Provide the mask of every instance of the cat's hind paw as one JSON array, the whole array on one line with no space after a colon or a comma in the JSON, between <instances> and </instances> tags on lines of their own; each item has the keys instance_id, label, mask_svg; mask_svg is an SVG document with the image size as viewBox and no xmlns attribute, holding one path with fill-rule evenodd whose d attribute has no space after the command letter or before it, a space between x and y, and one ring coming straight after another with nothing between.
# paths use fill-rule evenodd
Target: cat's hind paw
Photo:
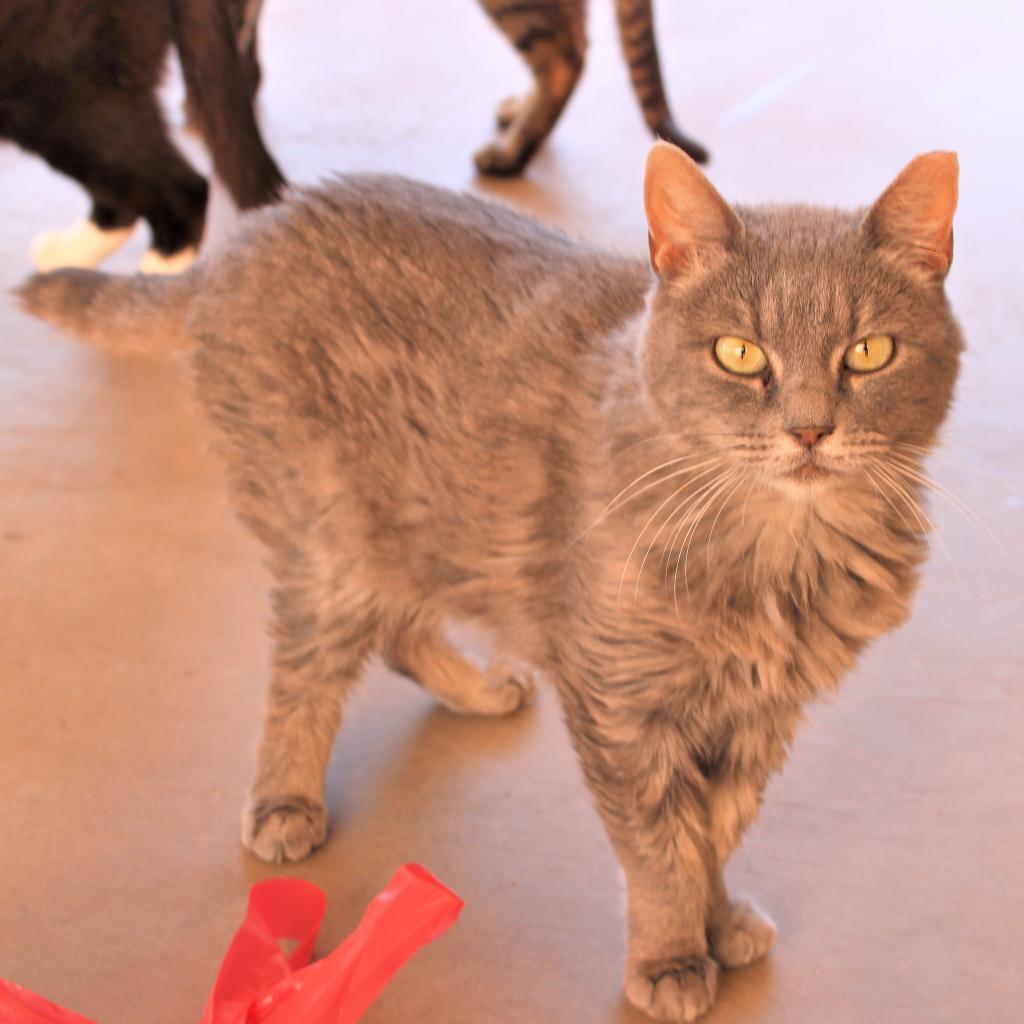
<instances>
[{"instance_id":1,"label":"cat's hind paw","mask_svg":"<svg viewBox=\"0 0 1024 1024\"><path fill-rule=\"evenodd\" d=\"M198 254L195 247L190 246L170 255L166 255L152 249L148 250L142 257L139 268L141 273L153 275L174 275L184 272L196 259Z\"/></svg>"},{"instance_id":2,"label":"cat's hind paw","mask_svg":"<svg viewBox=\"0 0 1024 1024\"><path fill-rule=\"evenodd\" d=\"M625 982L626 996L633 1005L657 1020L672 1022L676 1024L691 1024L710 1010L714 1002L717 989L718 964L709 957L696 955L677 959L633 961L627 963Z\"/></svg>"},{"instance_id":3,"label":"cat's hind paw","mask_svg":"<svg viewBox=\"0 0 1024 1024\"><path fill-rule=\"evenodd\" d=\"M497 138L477 151L474 157L475 165L481 174L503 177L508 177L520 175L537 147L515 142L513 130L509 130L499 134Z\"/></svg>"},{"instance_id":4,"label":"cat's hind paw","mask_svg":"<svg viewBox=\"0 0 1024 1024\"><path fill-rule=\"evenodd\" d=\"M711 952L717 962L724 968L739 968L760 960L769 952L775 940L776 929L771 920L748 902L731 903L725 918L710 929Z\"/></svg>"},{"instance_id":5,"label":"cat's hind paw","mask_svg":"<svg viewBox=\"0 0 1024 1024\"><path fill-rule=\"evenodd\" d=\"M667 118L652 129L657 137L669 142L686 152L696 163L701 164L707 163L710 157L708 150L700 143L688 136L679 129L671 118Z\"/></svg>"},{"instance_id":6,"label":"cat's hind paw","mask_svg":"<svg viewBox=\"0 0 1024 1024\"><path fill-rule=\"evenodd\" d=\"M523 99L518 96L510 96L501 102L496 111L496 123L499 131L503 131L511 126L520 115L523 108Z\"/></svg>"},{"instance_id":7,"label":"cat's hind paw","mask_svg":"<svg viewBox=\"0 0 1024 1024\"><path fill-rule=\"evenodd\" d=\"M262 860L278 864L302 860L326 840L328 820L326 810L321 802L299 795L284 795L275 797L251 797L243 811L242 832L242 844Z\"/></svg>"},{"instance_id":8,"label":"cat's hind paw","mask_svg":"<svg viewBox=\"0 0 1024 1024\"><path fill-rule=\"evenodd\" d=\"M106 230L99 227L91 220L83 218L68 228L55 230L38 235L31 243L30 253L34 266L41 272L48 272L60 268L93 268L120 248L128 241L134 229L134 225Z\"/></svg>"},{"instance_id":9,"label":"cat's hind paw","mask_svg":"<svg viewBox=\"0 0 1024 1024\"><path fill-rule=\"evenodd\" d=\"M487 677L490 684L487 690L487 697L489 705L483 713L495 715L511 714L530 704L536 695L536 684L532 673L524 667L512 664L499 659L488 666Z\"/></svg>"}]
</instances>

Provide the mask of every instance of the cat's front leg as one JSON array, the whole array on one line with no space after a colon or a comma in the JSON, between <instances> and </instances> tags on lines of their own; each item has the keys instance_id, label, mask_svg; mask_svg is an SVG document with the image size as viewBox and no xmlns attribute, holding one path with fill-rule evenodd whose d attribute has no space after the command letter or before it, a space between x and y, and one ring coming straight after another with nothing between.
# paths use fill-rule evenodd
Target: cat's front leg
<instances>
[{"instance_id":1,"label":"cat's front leg","mask_svg":"<svg viewBox=\"0 0 1024 1024\"><path fill-rule=\"evenodd\" d=\"M634 851L618 846L627 880L628 918L628 949L624 980L626 996L633 1005L660 1021L693 1022L712 1008L717 990L718 963L709 954L707 925L711 892L703 851L684 834L669 846L671 860L636 859Z\"/></svg>"},{"instance_id":2,"label":"cat's front leg","mask_svg":"<svg viewBox=\"0 0 1024 1024\"><path fill-rule=\"evenodd\" d=\"M725 968L743 967L763 958L774 944L776 929L772 921L747 899L731 899L727 891L724 878L725 865L747 828L755 819L764 789L771 775L782 766L799 717L797 705L760 710L748 720L734 720L728 741L723 746L708 779L708 807L710 834L714 856L710 871L711 894L708 929L711 952L718 963Z\"/></svg>"},{"instance_id":3,"label":"cat's front leg","mask_svg":"<svg viewBox=\"0 0 1024 1024\"><path fill-rule=\"evenodd\" d=\"M709 817L714 856L709 872L710 888L708 935L711 954L721 967L731 969L746 966L764 958L774 944L776 929L772 921L748 900L731 898L727 890L724 877L725 864L738 843L742 833L756 814L763 783L747 777L712 780L709 789Z\"/></svg>"},{"instance_id":4,"label":"cat's front leg","mask_svg":"<svg viewBox=\"0 0 1024 1024\"><path fill-rule=\"evenodd\" d=\"M275 642L273 673L255 777L243 812L242 843L261 859L278 863L303 859L326 839L328 822L325 798L325 775L334 740L341 721L343 699L356 682L375 640L375 620L368 608L370 598L356 585L326 588L315 581L314 574L293 572L290 579L275 591Z\"/></svg>"},{"instance_id":5,"label":"cat's front leg","mask_svg":"<svg viewBox=\"0 0 1024 1024\"><path fill-rule=\"evenodd\" d=\"M579 714L581 703L570 699L567 717L588 782L626 875L628 904L628 951L625 969L625 991L630 1002L656 1019L675 1022L692 1022L711 1009L716 993L718 965L708 952L708 921L713 890L710 870L713 860L707 811L706 781L688 751L684 729L668 715L613 707L621 699L615 694Z\"/></svg>"},{"instance_id":6,"label":"cat's front leg","mask_svg":"<svg viewBox=\"0 0 1024 1024\"><path fill-rule=\"evenodd\" d=\"M242 816L242 843L263 860L275 863L301 860L326 840L328 823L325 799L325 773L334 738L341 719L340 695L318 675L277 666L272 680L255 776Z\"/></svg>"}]
</instances>

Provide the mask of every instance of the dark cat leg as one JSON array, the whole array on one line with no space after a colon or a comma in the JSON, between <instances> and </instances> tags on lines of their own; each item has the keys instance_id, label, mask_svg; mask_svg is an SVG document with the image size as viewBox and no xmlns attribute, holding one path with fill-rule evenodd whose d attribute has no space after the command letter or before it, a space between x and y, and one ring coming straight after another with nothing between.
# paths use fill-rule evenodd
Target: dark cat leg
<instances>
[{"instance_id":1,"label":"dark cat leg","mask_svg":"<svg viewBox=\"0 0 1024 1024\"><path fill-rule=\"evenodd\" d=\"M219 176L240 208L244 209L276 201L285 184L282 174L266 148L256 121L252 101L253 84L247 73L255 64L255 50L249 55L248 66L244 49L240 52L239 43L255 45L255 38L246 28L248 18L252 18L253 33L258 10L251 5L227 7L227 0L172 0L170 7L174 38L187 88L197 120Z\"/></svg>"},{"instance_id":2,"label":"dark cat leg","mask_svg":"<svg viewBox=\"0 0 1024 1024\"><path fill-rule=\"evenodd\" d=\"M628 697L620 692L581 697L575 687L566 700L566 718L590 787L626 875L628 903L628 950L625 971L625 991L632 1004L660 1021L693 1022L713 1005L717 987L718 964L709 954L707 925L712 889L709 867L714 857L708 830L706 779L688 755L684 723L675 722L668 711L656 713L628 706Z\"/></svg>"},{"instance_id":3,"label":"dark cat leg","mask_svg":"<svg viewBox=\"0 0 1024 1024\"><path fill-rule=\"evenodd\" d=\"M655 135L672 143L682 149L698 163L705 163L710 155L703 146L683 133L676 125L669 108L663 84L654 30L651 0L616 0L615 6L623 52L629 68L633 88L648 127Z\"/></svg>"},{"instance_id":4,"label":"dark cat leg","mask_svg":"<svg viewBox=\"0 0 1024 1024\"><path fill-rule=\"evenodd\" d=\"M325 775L334 739L341 722L342 702L358 679L368 655L379 646L378 618L369 592L360 590L355 572L333 587L318 584L312 566L327 562L311 558L288 570L288 579L274 593L276 641L268 706L259 752L255 779L243 814L242 843L263 860L278 863L303 859L327 838L327 815L324 797Z\"/></svg>"},{"instance_id":5,"label":"dark cat leg","mask_svg":"<svg viewBox=\"0 0 1024 1024\"><path fill-rule=\"evenodd\" d=\"M254 99L261 83L262 72L258 57L258 26L264 0L233 0L232 20L239 52L251 99Z\"/></svg>"},{"instance_id":6,"label":"dark cat leg","mask_svg":"<svg viewBox=\"0 0 1024 1024\"><path fill-rule=\"evenodd\" d=\"M573 0L569 3L523 3L518 0L480 0L486 11L523 57L534 75L534 87L521 98L504 101L498 112L499 134L475 154L475 163L482 173L505 176L519 174L552 129L573 91L583 69L585 46L583 0Z\"/></svg>"},{"instance_id":7,"label":"dark cat leg","mask_svg":"<svg viewBox=\"0 0 1024 1024\"><path fill-rule=\"evenodd\" d=\"M384 656L388 666L418 683L441 703L454 712L478 715L504 715L516 711L531 700L535 690L533 681L529 674L513 673L499 665L491 667L486 675L451 649L434 631L427 628L412 627L397 633L385 649Z\"/></svg>"},{"instance_id":8,"label":"dark cat leg","mask_svg":"<svg viewBox=\"0 0 1024 1024\"><path fill-rule=\"evenodd\" d=\"M195 257L204 228L207 185L176 150L169 139L154 97L109 93L95 99L87 108L69 111L63 120L49 126L47 134L30 147L56 169L80 182L94 198L93 215L111 216L121 232L130 217L144 217L150 224L154 248L144 257L142 270L150 272L177 272L184 269Z\"/></svg>"}]
</instances>

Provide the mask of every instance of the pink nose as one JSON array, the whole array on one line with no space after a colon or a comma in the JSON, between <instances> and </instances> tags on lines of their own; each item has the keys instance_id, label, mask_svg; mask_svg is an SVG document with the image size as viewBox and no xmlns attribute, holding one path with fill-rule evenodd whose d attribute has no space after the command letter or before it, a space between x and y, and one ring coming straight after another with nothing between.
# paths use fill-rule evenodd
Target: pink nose
<instances>
[{"instance_id":1,"label":"pink nose","mask_svg":"<svg viewBox=\"0 0 1024 1024\"><path fill-rule=\"evenodd\" d=\"M798 440L798 442L803 446L809 450L815 446L824 437L831 433L834 429L832 425L822 426L793 428L788 431Z\"/></svg>"}]
</instances>

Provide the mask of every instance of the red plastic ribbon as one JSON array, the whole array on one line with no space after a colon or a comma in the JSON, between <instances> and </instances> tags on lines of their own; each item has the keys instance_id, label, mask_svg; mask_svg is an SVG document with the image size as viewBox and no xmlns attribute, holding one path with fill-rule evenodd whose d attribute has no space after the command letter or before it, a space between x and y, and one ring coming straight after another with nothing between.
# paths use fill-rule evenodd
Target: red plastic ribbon
<instances>
[{"instance_id":1,"label":"red plastic ribbon","mask_svg":"<svg viewBox=\"0 0 1024 1024\"><path fill-rule=\"evenodd\" d=\"M397 870L386 889L372 901L356 930L323 960L308 964L326 908L326 899L319 887L299 879L285 878L263 882L251 887L247 915L227 950L200 1024L355 1024L395 973L420 947L440 936L455 922L462 908L462 901L422 867L412 863ZM93 1024L85 1018L63 1009L14 984L0 979L0 1024ZM295 944L287 955L281 947L282 941Z\"/></svg>"}]
</instances>

